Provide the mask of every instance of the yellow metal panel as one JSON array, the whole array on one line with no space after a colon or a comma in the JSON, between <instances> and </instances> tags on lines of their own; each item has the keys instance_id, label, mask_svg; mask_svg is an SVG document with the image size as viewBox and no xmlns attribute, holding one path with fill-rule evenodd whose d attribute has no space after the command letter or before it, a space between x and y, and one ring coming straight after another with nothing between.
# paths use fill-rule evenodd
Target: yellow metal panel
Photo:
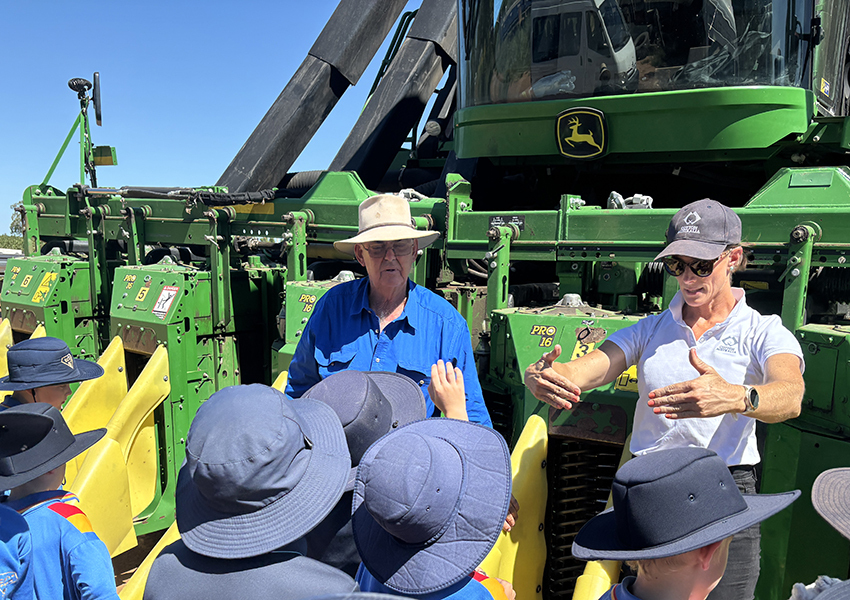
<instances>
[{"instance_id":1,"label":"yellow metal panel","mask_svg":"<svg viewBox=\"0 0 850 600\"><path fill-rule=\"evenodd\" d=\"M76 434L106 427L128 391L123 343L120 337L115 336L97 362L105 370L102 377L83 382L63 409L63 415L72 433ZM87 454L83 453L66 465L66 483L71 484Z\"/></svg>"},{"instance_id":2,"label":"yellow metal panel","mask_svg":"<svg viewBox=\"0 0 850 600\"><path fill-rule=\"evenodd\" d=\"M154 456L149 456L153 433L153 410L171 393L168 378L168 358L165 346L159 346L109 421L105 438L90 449L71 487L80 499L81 505L89 517L95 530L113 556L137 545L132 518L151 503L155 495L158 475Z\"/></svg>"},{"instance_id":3,"label":"yellow metal panel","mask_svg":"<svg viewBox=\"0 0 850 600\"><path fill-rule=\"evenodd\" d=\"M8 373L7 355L8 349L14 343L13 338L11 325L9 319L3 319L0 322L0 377L5 377Z\"/></svg>"},{"instance_id":4,"label":"yellow metal panel","mask_svg":"<svg viewBox=\"0 0 850 600\"><path fill-rule=\"evenodd\" d=\"M272 387L282 392L286 391L285 390L288 378L288 371L282 371L278 376L274 382L271 387Z\"/></svg>"},{"instance_id":5,"label":"yellow metal panel","mask_svg":"<svg viewBox=\"0 0 850 600\"><path fill-rule=\"evenodd\" d=\"M539 415L532 415L527 422L511 456L513 493L520 507L516 524L509 533L502 532L494 548L481 564L481 569L491 577L497 577L512 583L518 598L525 600L542 600L543 569L546 559L545 533L540 525L544 523L547 498L547 480L545 467L548 449L547 423Z\"/></svg>"},{"instance_id":6,"label":"yellow metal panel","mask_svg":"<svg viewBox=\"0 0 850 600\"><path fill-rule=\"evenodd\" d=\"M46 332L45 328L43 324L39 324L30 336L30 339L34 339L39 338L46 337Z\"/></svg>"},{"instance_id":7,"label":"yellow metal panel","mask_svg":"<svg viewBox=\"0 0 850 600\"><path fill-rule=\"evenodd\" d=\"M122 590L119 594L120 600L142 600L144 593L146 582L148 576L153 562L165 547L180 539L180 535L175 521L164 534L133 574Z\"/></svg>"}]
</instances>

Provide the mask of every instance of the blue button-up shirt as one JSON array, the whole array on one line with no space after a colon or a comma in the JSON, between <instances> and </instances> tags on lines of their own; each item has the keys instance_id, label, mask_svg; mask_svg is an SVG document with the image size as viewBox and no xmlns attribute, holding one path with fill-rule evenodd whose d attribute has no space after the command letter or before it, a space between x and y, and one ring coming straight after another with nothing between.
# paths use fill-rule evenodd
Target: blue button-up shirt
<instances>
[{"instance_id":1,"label":"blue button-up shirt","mask_svg":"<svg viewBox=\"0 0 850 600\"><path fill-rule=\"evenodd\" d=\"M428 394L431 368L439 359L452 363L463 372L469 421L492 427L491 419L485 405L475 365L468 326L459 313L442 297L410 281L408 285L408 298L402 314L381 331L378 317L369 306L369 288L368 277L334 286L316 303L313 314L306 325L290 365L286 393L292 397L300 397L311 387L329 375L342 370L379 371L397 372L412 378L420 387L426 399L426 415L433 416L438 412Z\"/></svg>"}]
</instances>

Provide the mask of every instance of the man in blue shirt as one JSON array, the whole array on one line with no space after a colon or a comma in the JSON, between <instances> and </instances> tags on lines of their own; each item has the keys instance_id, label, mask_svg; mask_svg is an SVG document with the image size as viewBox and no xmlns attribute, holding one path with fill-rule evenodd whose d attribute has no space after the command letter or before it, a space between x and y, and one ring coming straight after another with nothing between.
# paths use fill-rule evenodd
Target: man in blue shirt
<instances>
[{"instance_id":1,"label":"man in blue shirt","mask_svg":"<svg viewBox=\"0 0 850 600\"><path fill-rule=\"evenodd\" d=\"M409 204L405 199L390 195L378 195L365 200L359 208L359 234L354 237L334 243L335 248L354 257L366 270L369 277L335 286L317 302L312 316L306 325L290 365L286 394L298 398L312 386L332 373L348 369L397 372L408 376L420 386L426 398L426 416L435 416L439 409L445 416L464 419L488 426L492 425L477 376L468 326L459 313L443 298L412 282L408 277L420 248L425 248L439 238L439 232L415 230L412 225ZM465 404L437 386L433 398L429 391L432 373L453 382L458 370L463 376L462 382L465 393ZM440 360L445 362L445 372L436 370Z\"/></svg>"}]
</instances>

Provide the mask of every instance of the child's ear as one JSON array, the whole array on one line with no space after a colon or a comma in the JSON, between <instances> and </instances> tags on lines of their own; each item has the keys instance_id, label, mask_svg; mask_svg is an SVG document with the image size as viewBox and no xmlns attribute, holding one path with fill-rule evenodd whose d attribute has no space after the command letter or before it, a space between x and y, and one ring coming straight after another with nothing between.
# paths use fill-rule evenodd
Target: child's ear
<instances>
[{"instance_id":1,"label":"child's ear","mask_svg":"<svg viewBox=\"0 0 850 600\"><path fill-rule=\"evenodd\" d=\"M700 568L704 571L706 571L710 568L715 555L725 540L721 540L703 547L697 550L697 554Z\"/></svg>"}]
</instances>

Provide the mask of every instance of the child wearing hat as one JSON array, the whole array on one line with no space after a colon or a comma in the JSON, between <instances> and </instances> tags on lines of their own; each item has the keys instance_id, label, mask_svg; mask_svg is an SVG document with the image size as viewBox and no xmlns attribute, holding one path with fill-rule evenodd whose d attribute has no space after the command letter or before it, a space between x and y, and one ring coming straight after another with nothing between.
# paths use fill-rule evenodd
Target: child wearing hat
<instances>
[{"instance_id":1,"label":"child wearing hat","mask_svg":"<svg viewBox=\"0 0 850 600\"><path fill-rule=\"evenodd\" d=\"M13 391L0 405L0 411L23 404L38 402L43 402L60 409L71 394L70 383L79 382L97 378L104 374L103 368L95 362L74 358L65 342L52 336L25 340L11 347L7 352L8 375L0 379L0 390Z\"/></svg>"},{"instance_id":2,"label":"child wearing hat","mask_svg":"<svg viewBox=\"0 0 850 600\"><path fill-rule=\"evenodd\" d=\"M352 491L357 468L363 455L369 446L388 433L411 422L425 418L426 405L423 393L413 380L401 374L392 372L365 372L348 370L336 373L322 380L307 391L303 397L323 402L334 410L341 422L351 458L351 470L345 492L330 514L305 537L308 547L307 556L336 567L354 577L361 562L353 537L351 522ZM465 407L465 399L461 391L461 402Z\"/></svg>"},{"instance_id":3,"label":"child wearing hat","mask_svg":"<svg viewBox=\"0 0 850 600\"><path fill-rule=\"evenodd\" d=\"M636 568L637 576L627 577L604 594L599 600L657 600L665 598L680 598L684 600L704 600L719 582L725 571L731 538L734 534L758 523L788 506L800 496L799 490L773 495L741 494L724 460L705 448L688 447L658 451L635 457L624 465L616 474L612 488L613 508L594 517L578 532L572 547L573 557L586 560L626 560Z\"/></svg>"},{"instance_id":4,"label":"child wearing hat","mask_svg":"<svg viewBox=\"0 0 850 600\"><path fill-rule=\"evenodd\" d=\"M107 430L101 429L75 435L71 433L58 409L44 403L31 403L0 411L0 488L11 490L5 505L24 516L31 532L33 547L32 573L35 597L42 598L74 600L79 599L117 599L112 563L106 547L93 531L85 514L75 505L78 500L74 495L58 489L64 476L65 464L100 440Z\"/></svg>"},{"instance_id":5,"label":"child wearing hat","mask_svg":"<svg viewBox=\"0 0 850 600\"><path fill-rule=\"evenodd\" d=\"M25 520L17 512L4 506L0 505L0 598L15 600L30 600L34 598L31 563L32 559L32 545L30 532Z\"/></svg>"},{"instance_id":6,"label":"child wearing hat","mask_svg":"<svg viewBox=\"0 0 850 600\"><path fill-rule=\"evenodd\" d=\"M339 500L349 477L351 463L342 426L333 409L321 402L307 398L291 400L273 388L258 384L228 387L213 394L199 409L191 425L186 442L186 459L179 472L176 490L176 522L182 539L166 547L153 563L144 591L145 600L207 600L211 598L274 598L280 600L299 600L325 594L354 592L358 589L353 579L342 571L305 556L307 545L303 537L327 516Z\"/></svg>"},{"instance_id":7,"label":"child wearing hat","mask_svg":"<svg viewBox=\"0 0 850 600\"><path fill-rule=\"evenodd\" d=\"M352 521L354 538L362 560L356 579L363 591L394 594L438 600L449 598L460 600L493 600L494 596L475 570L495 544L508 511L511 495L511 468L508 448L500 435L488 427L452 419L427 419L401 427L374 443L361 458L355 483Z\"/></svg>"}]
</instances>

